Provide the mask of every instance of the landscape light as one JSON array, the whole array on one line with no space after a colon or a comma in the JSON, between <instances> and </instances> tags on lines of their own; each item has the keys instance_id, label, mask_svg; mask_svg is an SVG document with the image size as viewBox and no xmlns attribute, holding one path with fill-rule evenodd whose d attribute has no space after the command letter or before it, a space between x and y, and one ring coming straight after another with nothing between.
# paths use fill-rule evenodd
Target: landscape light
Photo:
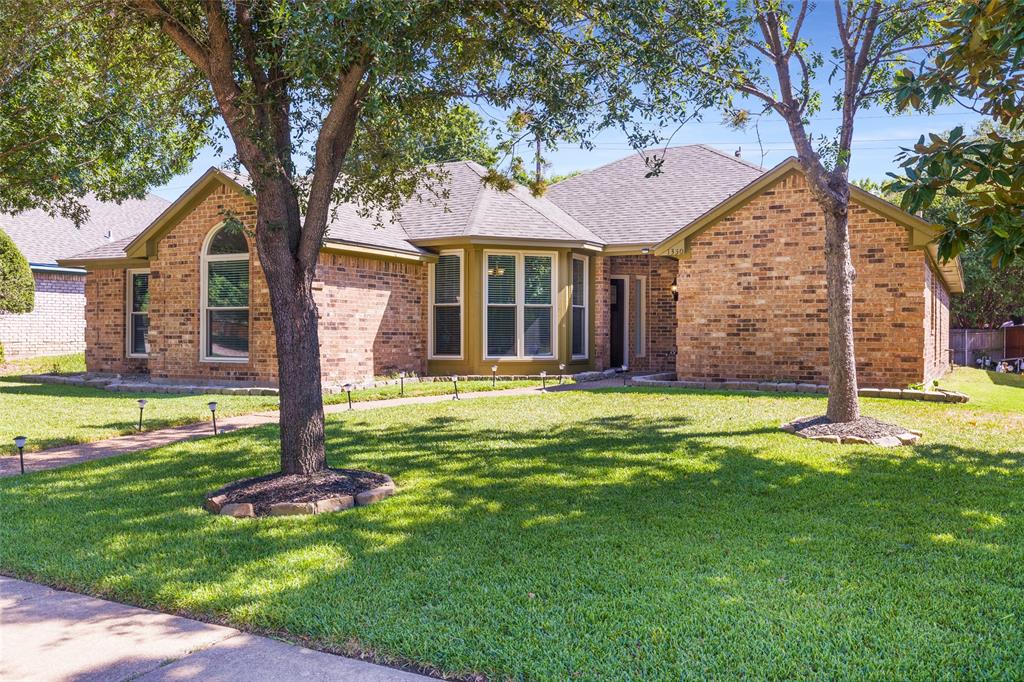
<instances>
[{"instance_id":1,"label":"landscape light","mask_svg":"<svg viewBox=\"0 0 1024 682\"><path fill-rule=\"evenodd\" d=\"M492 388L496 388L496 373L498 369L498 365L493 365L491 366L492 376Z\"/></svg>"},{"instance_id":2,"label":"landscape light","mask_svg":"<svg viewBox=\"0 0 1024 682\"><path fill-rule=\"evenodd\" d=\"M216 419L216 412L218 404L215 400L208 403L208 407L212 413L214 436L218 434Z\"/></svg>"},{"instance_id":3,"label":"landscape light","mask_svg":"<svg viewBox=\"0 0 1024 682\"><path fill-rule=\"evenodd\" d=\"M546 371L541 370L543 371L540 372L540 376L542 380L542 390L546 390L546 379L547 375Z\"/></svg>"},{"instance_id":4,"label":"landscape light","mask_svg":"<svg viewBox=\"0 0 1024 682\"><path fill-rule=\"evenodd\" d=\"M348 409L352 410L353 408L351 396L351 392L354 386L350 383L343 384L343 390L345 390L347 397Z\"/></svg>"},{"instance_id":5,"label":"landscape light","mask_svg":"<svg viewBox=\"0 0 1024 682\"><path fill-rule=\"evenodd\" d=\"M399 374L400 382L400 396L404 398L404 380L406 376L406 372L402 370Z\"/></svg>"},{"instance_id":6,"label":"landscape light","mask_svg":"<svg viewBox=\"0 0 1024 682\"><path fill-rule=\"evenodd\" d=\"M453 374L451 378L454 387L454 391L453 400L462 400L459 396L458 387L458 376Z\"/></svg>"},{"instance_id":7,"label":"landscape light","mask_svg":"<svg viewBox=\"0 0 1024 682\"><path fill-rule=\"evenodd\" d=\"M627 379L628 365L624 364L621 367L621 368L623 375L623 386L627 386Z\"/></svg>"},{"instance_id":8,"label":"landscape light","mask_svg":"<svg viewBox=\"0 0 1024 682\"><path fill-rule=\"evenodd\" d=\"M143 424L143 412L144 408L147 403L147 399L140 399L137 401L139 409L139 421L138 430L142 432Z\"/></svg>"},{"instance_id":9,"label":"landscape light","mask_svg":"<svg viewBox=\"0 0 1024 682\"><path fill-rule=\"evenodd\" d=\"M565 363L560 363L559 366L559 385L561 385L563 381L563 377L566 367Z\"/></svg>"},{"instance_id":10,"label":"landscape light","mask_svg":"<svg viewBox=\"0 0 1024 682\"><path fill-rule=\"evenodd\" d=\"M20 470L21 474L24 474L24 469L23 450L27 440L26 436L15 436L14 441L15 445L19 452Z\"/></svg>"}]
</instances>

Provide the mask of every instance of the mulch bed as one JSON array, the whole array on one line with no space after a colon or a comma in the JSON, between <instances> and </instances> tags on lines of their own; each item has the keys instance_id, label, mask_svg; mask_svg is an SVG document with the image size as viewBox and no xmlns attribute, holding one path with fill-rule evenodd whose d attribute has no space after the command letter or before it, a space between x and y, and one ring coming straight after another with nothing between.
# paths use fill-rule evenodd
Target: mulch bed
<instances>
[{"instance_id":1,"label":"mulch bed","mask_svg":"<svg viewBox=\"0 0 1024 682\"><path fill-rule=\"evenodd\" d=\"M234 482L210 494L210 496L225 496L224 504L241 503L251 503L257 516L269 514L272 503L303 503L347 495L352 496L379 487L390 481L387 476L372 471L331 468L312 475L295 475L273 474Z\"/></svg>"},{"instance_id":2,"label":"mulch bed","mask_svg":"<svg viewBox=\"0 0 1024 682\"><path fill-rule=\"evenodd\" d=\"M826 416L816 416L794 420L791 424L797 434L810 438L818 436L837 436L843 439L855 437L873 440L887 436L898 436L907 432L906 428L880 421L871 417L862 416L857 421L849 422L832 423Z\"/></svg>"}]
</instances>

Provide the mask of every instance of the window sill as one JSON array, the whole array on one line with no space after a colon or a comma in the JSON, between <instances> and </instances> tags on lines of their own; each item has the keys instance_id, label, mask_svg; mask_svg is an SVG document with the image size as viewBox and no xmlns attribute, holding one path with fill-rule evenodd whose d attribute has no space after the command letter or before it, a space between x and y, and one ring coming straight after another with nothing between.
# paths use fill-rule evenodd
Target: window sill
<instances>
[{"instance_id":1,"label":"window sill","mask_svg":"<svg viewBox=\"0 0 1024 682\"><path fill-rule=\"evenodd\" d=\"M245 364L249 363L249 358L210 358L202 357L199 362L211 364Z\"/></svg>"}]
</instances>

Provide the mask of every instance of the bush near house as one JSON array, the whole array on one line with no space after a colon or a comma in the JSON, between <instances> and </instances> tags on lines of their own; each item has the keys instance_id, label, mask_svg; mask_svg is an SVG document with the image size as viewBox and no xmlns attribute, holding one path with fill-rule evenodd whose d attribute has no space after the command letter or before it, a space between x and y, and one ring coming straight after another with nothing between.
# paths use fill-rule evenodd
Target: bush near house
<instances>
[{"instance_id":1,"label":"bush near house","mask_svg":"<svg viewBox=\"0 0 1024 682\"><path fill-rule=\"evenodd\" d=\"M0 229L0 313L24 313L31 312L34 306L34 281L29 264L15 244L4 231Z\"/></svg>"}]
</instances>

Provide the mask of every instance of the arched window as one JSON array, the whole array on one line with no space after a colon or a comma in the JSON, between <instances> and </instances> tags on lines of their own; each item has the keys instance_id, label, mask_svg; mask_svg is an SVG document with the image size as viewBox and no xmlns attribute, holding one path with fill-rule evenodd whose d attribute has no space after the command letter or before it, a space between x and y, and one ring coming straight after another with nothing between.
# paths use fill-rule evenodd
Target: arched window
<instances>
[{"instance_id":1,"label":"arched window","mask_svg":"<svg viewBox=\"0 0 1024 682\"><path fill-rule=\"evenodd\" d=\"M202 359L207 361L230 362L248 361L249 343L249 248L241 225L236 222L230 222L218 228L207 239L202 256L202 315L201 319Z\"/></svg>"}]
</instances>

